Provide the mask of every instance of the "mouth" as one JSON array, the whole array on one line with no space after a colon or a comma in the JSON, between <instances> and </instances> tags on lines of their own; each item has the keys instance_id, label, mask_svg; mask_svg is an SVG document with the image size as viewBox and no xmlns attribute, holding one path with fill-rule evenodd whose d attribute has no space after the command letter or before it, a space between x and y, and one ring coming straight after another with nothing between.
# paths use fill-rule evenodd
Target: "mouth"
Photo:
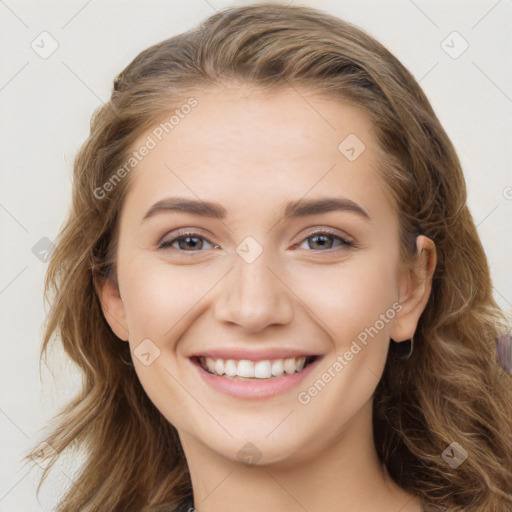
<instances>
[{"instance_id":1,"label":"mouth","mask_svg":"<svg viewBox=\"0 0 512 512\"><path fill-rule=\"evenodd\" d=\"M306 353L290 347L258 348L238 348L213 349L203 352L189 355L188 359L200 380L206 386L205 393L214 393L211 396L214 400L218 393L246 401L251 400L271 399L292 392L301 386L315 370L324 355Z\"/></svg>"},{"instance_id":2,"label":"mouth","mask_svg":"<svg viewBox=\"0 0 512 512\"><path fill-rule=\"evenodd\" d=\"M316 355L311 355L307 356L302 356L282 358L253 360L249 359L231 359L217 358L205 356L195 356L191 358L192 360L208 373L217 377L245 381L261 381L277 379L294 375L302 372L310 365L317 361L321 357Z\"/></svg>"}]
</instances>

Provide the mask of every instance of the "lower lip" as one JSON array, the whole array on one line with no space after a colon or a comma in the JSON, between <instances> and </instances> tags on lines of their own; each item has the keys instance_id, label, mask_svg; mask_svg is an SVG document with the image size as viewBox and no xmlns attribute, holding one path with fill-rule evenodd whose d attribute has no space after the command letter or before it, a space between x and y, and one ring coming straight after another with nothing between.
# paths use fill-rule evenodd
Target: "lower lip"
<instances>
[{"instance_id":1,"label":"lower lip","mask_svg":"<svg viewBox=\"0 0 512 512\"><path fill-rule=\"evenodd\" d=\"M316 360L306 366L301 372L297 372L293 374L269 379L251 380L240 380L223 376L214 375L203 369L197 360L190 360L196 368L204 382L217 391L239 398L248 399L262 399L271 398L286 392L301 383L312 371L320 359L320 356Z\"/></svg>"}]
</instances>

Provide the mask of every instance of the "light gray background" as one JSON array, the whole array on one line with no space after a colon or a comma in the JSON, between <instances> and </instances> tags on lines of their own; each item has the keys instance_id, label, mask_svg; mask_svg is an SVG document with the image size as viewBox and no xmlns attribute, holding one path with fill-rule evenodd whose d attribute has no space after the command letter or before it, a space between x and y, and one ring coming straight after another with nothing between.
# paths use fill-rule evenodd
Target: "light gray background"
<instances>
[{"instance_id":1,"label":"light gray background","mask_svg":"<svg viewBox=\"0 0 512 512\"><path fill-rule=\"evenodd\" d=\"M43 364L40 381L38 359L44 316L42 288L46 265L33 255L32 248L44 236L53 241L65 216L70 198L71 164L76 151L87 135L93 109L109 99L113 77L146 47L185 30L223 6L250 3L218 0L144 1L59 1L48 2L0 0L0 145L0 210L1 240L0 299L2 346L0 378L0 512L52 510L57 496L72 482L72 465L59 464L50 482L43 487L40 504L36 501L34 484L39 476L20 463L21 456L41 439L44 425L76 390L79 380L70 365L61 357L55 380ZM490 262L497 301L508 311L512 311L511 234L512 194L511 150L512 116L512 72L509 59L512 52L512 0L462 0L326 1L292 2L319 7L361 26L387 46L417 78L456 147L463 165L469 190L469 204ZM60 46L45 60L30 45L49 48L49 40L41 41L41 33L47 30ZM457 58L450 57L462 50L464 41L451 33L456 30L470 46Z\"/></svg>"}]
</instances>

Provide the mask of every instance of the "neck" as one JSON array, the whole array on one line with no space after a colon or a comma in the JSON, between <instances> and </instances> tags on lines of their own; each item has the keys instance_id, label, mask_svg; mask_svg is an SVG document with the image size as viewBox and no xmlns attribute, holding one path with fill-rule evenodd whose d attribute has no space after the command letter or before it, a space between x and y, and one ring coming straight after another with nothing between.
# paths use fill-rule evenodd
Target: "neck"
<instances>
[{"instance_id":1,"label":"neck","mask_svg":"<svg viewBox=\"0 0 512 512\"><path fill-rule=\"evenodd\" d=\"M298 451L293 460L281 461L270 464L248 466L239 461L225 458L180 431L180 435L190 471L194 497L194 506L197 512L258 512L262 510L294 512L321 510L325 512L383 512L400 510L404 512L420 512L419 501L400 487L389 477L385 468L379 462L374 443L371 418L373 404L370 400L359 412L340 434L326 433L328 441L323 448L312 453L305 448Z\"/></svg>"}]
</instances>

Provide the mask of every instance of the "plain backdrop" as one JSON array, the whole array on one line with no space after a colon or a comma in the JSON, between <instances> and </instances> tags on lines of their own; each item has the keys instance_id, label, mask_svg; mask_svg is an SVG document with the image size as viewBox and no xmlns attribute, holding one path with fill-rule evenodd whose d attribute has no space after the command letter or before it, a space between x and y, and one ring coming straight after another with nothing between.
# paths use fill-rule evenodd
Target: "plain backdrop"
<instances>
[{"instance_id":1,"label":"plain backdrop","mask_svg":"<svg viewBox=\"0 0 512 512\"><path fill-rule=\"evenodd\" d=\"M113 79L142 49L192 27L222 7L251 3L219 0L136 0L24 1L0 0L0 180L1 265L0 270L1 351L0 368L0 512L53 511L57 497L72 480L77 461L60 462L48 484L43 485L39 504L34 493L39 469L30 472L20 461L30 447L39 443L46 423L75 392L80 380L65 358L56 358L55 378L43 364L40 372L38 363L44 317L42 290L46 265L38 255L57 234L67 212L71 188L71 166L75 152L88 135L90 115L97 106L109 99ZM469 205L489 259L497 302L508 311L512 311L512 275L510 268L512 249L512 173L510 168L512 152L512 72L510 64L512 4L511 0L392 0L324 1L290 2L322 8L360 26L386 45L420 82L460 156L468 185Z\"/></svg>"}]
</instances>

